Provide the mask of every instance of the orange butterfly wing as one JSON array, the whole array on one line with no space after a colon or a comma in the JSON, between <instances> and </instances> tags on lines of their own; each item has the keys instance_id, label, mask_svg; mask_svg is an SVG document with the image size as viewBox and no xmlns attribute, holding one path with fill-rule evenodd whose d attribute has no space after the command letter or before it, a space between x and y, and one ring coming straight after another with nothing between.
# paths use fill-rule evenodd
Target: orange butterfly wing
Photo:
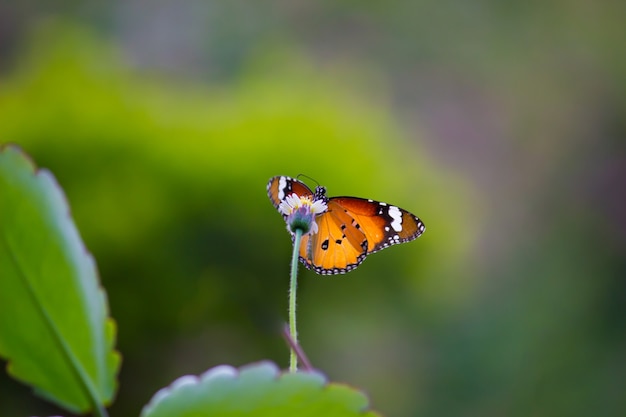
<instances>
[{"instance_id":1,"label":"orange butterfly wing","mask_svg":"<svg viewBox=\"0 0 626 417\"><path fill-rule=\"evenodd\" d=\"M332 197L330 201L344 208L348 214L356 220L365 234L368 241L368 254L376 252L392 245L412 241L421 235L425 229L423 222L413 214L396 206L371 200L351 197Z\"/></svg>"},{"instance_id":2,"label":"orange butterfly wing","mask_svg":"<svg viewBox=\"0 0 626 417\"><path fill-rule=\"evenodd\" d=\"M306 267L320 274L337 274L347 272L357 267L364 259L367 254L368 242L365 234L354 218L349 215L345 210L331 199L328 203L328 210L315 218L318 228L318 233L303 237L299 251L300 259Z\"/></svg>"},{"instance_id":3,"label":"orange butterfly wing","mask_svg":"<svg viewBox=\"0 0 626 417\"><path fill-rule=\"evenodd\" d=\"M327 212L320 214L316 219L318 227L318 233L304 238L299 250L300 259L306 267L320 274L337 274L349 272L357 267L368 255L393 245L410 241L415 239L421 235L425 229L423 222L418 218L407 211L388 204L370 200L352 197L334 197L329 199Z\"/></svg>"},{"instance_id":4,"label":"orange butterfly wing","mask_svg":"<svg viewBox=\"0 0 626 417\"><path fill-rule=\"evenodd\" d=\"M276 176L271 178L267 186L268 195L276 210L288 194L294 193L299 196L313 196L313 191L305 184L296 179L285 176Z\"/></svg>"}]
</instances>

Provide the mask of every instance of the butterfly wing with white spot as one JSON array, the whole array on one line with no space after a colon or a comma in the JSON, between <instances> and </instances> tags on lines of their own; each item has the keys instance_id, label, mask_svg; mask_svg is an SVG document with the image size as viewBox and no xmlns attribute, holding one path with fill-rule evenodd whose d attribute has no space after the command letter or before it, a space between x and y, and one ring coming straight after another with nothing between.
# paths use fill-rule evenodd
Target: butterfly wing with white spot
<instances>
[{"instance_id":1,"label":"butterfly wing with white spot","mask_svg":"<svg viewBox=\"0 0 626 417\"><path fill-rule=\"evenodd\" d=\"M276 176L271 178L267 185L267 192L270 199L275 208L278 209L281 202L285 199L287 195L294 193L299 196L309 196L312 198L314 193L307 185L296 179L285 176Z\"/></svg>"},{"instance_id":2,"label":"butterfly wing with white spot","mask_svg":"<svg viewBox=\"0 0 626 417\"><path fill-rule=\"evenodd\" d=\"M356 220L368 242L368 254L381 250L392 245L412 241L421 235L425 229L423 222L416 216L405 210L389 204L366 199L351 197L334 197L329 200L342 207L350 217Z\"/></svg>"}]
</instances>

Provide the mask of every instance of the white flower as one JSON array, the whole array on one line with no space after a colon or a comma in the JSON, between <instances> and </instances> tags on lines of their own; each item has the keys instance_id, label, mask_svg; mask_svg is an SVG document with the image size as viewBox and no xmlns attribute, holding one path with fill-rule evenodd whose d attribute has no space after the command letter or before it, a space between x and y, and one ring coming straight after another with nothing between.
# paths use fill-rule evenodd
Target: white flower
<instances>
[{"instance_id":1,"label":"white flower","mask_svg":"<svg viewBox=\"0 0 626 417\"><path fill-rule=\"evenodd\" d=\"M295 233L296 228L302 230L303 234L313 234L317 233L318 229L315 219L316 215L325 212L327 208L326 202L322 200L318 200L312 201L311 196L299 196L293 193L285 197L279 206L279 211L285 216L289 231Z\"/></svg>"}]
</instances>

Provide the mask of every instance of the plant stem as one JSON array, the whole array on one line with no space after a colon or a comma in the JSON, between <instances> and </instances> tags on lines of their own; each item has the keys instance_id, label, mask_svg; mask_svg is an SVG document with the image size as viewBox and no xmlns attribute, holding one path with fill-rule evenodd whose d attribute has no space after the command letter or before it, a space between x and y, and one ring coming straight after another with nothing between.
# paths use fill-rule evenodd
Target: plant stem
<instances>
[{"instance_id":1,"label":"plant stem","mask_svg":"<svg viewBox=\"0 0 626 417\"><path fill-rule=\"evenodd\" d=\"M283 334L288 346L294 351L295 351L299 362L306 372L310 372L314 369L305 353L302 348L291 339L291 337L288 324L285 324Z\"/></svg>"},{"instance_id":2,"label":"plant stem","mask_svg":"<svg viewBox=\"0 0 626 417\"><path fill-rule=\"evenodd\" d=\"M298 260L300 243L302 236L302 229L296 229L294 242L291 269L289 300L289 330L291 338L296 345L298 344L296 321L296 300L297 278ZM298 365L298 358L295 350L292 347L290 355L290 372L296 372Z\"/></svg>"}]
</instances>

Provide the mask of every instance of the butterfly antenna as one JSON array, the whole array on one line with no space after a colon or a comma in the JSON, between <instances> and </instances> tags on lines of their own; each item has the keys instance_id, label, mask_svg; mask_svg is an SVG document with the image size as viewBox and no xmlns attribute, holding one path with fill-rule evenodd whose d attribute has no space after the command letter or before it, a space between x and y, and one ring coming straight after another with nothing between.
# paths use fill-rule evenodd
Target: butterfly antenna
<instances>
[{"instance_id":1,"label":"butterfly antenna","mask_svg":"<svg viewBox=\"0 0 626 417\"><path fill-rule=\"evenodd\" d=\"M296 179L300 179L300 177L303 177L312 181L313 182L319 187L320 185L316 180L311 177L308 176L304 174L298 174L296 178Z\"/></svg>"}]
</instances>

